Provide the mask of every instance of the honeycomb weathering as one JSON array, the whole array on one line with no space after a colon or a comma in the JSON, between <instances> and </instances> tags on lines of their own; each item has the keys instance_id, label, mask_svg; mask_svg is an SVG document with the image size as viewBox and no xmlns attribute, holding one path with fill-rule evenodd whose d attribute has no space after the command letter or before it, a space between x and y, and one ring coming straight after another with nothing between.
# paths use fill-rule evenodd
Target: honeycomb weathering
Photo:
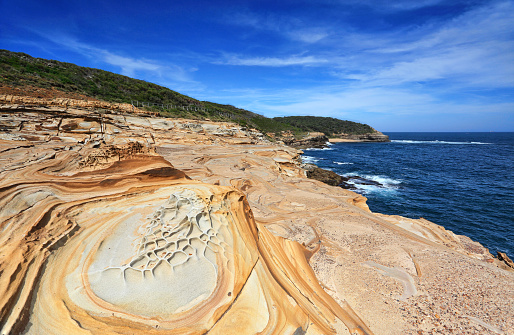
<instances>
[{"instance_id":1,"label":"honeycomb weathering","mask_svg":"<svg viewBox=\"0 0 514 335\"><path fill-rule=\"evenodd\" d=\"M92 259L84 275L89 282L92 294L113 306L122 306L123 312L148 317L170 317L177 312L185 312L211 296L215 290L218 282L225 281L231 284L233 278L221 277L225 274L238 272L233 267L233 244L229 226L230 216L218 212L230 208L230 199L220 201L215 198L213 203L207 199L202 199L192 189L181 189L176 191L160 206L144 220L131 217L114 228L94 253L90 253ZM254 264L248 263L246 268L250 268ZM132 253L132 258L125 260ZM229 292L222 292L222 297Z\"/></svg>"},{"instance_id":2,"label":"honeycomb weathering","mask_svg":"<svg viewBox=\"0 0 514 335\"><path fill-rule=\"evenodd\" d=\"M232 187L220 186L193 181L161 158L138 153L92 170L76 163L92 149L83 148L84 153L68 150L33 164L16 165L17 156L12 158L8 177L2 181L2 272L2 334L22 332L29 334L67 334L89 332L107 334L157 333L192 334L238 332L292 333L298 329L334 333L334 326L348 315L317 284L300 245L258 230L245 196ZM351 316L345 322L353 322Z\"/></svg>"},{"instance_id":3,"label":"honeycomb weathering","mask_svg":"<svg viewBox=\"0 0 514 335\"><path fill-rule=\"evenodd\" d=\"M175 329L179 333L191 333L209 330L216 321L216 316L224 313L247 280L257 259L257 245L248 245L238 236L252 233L243 211L240 195L229 189L202 184L189 185L164 186L144 194L133 194L127 199L123 197L104 198L94 203L94 208L88 203L77 204L69 213L82 228L48 260L41 278L40 288L52 292L58 288L58 298L47 299L44 294L38 294L30 320L29 333L57 333L74 331L76 324L99 330L103 327L124 327L118 323L125 319L127 329L145 327L170 330ZM65 306L70 318L67 326L61 321L47 322L53 318L47 311L60 311L62 302ZM50 328L59 324L58 329ZM93 319L86 315L96 315ZM73 313L79 309L82 313ZM237 219L241 224L234 224Z\"/></svg>"}]
</instances>

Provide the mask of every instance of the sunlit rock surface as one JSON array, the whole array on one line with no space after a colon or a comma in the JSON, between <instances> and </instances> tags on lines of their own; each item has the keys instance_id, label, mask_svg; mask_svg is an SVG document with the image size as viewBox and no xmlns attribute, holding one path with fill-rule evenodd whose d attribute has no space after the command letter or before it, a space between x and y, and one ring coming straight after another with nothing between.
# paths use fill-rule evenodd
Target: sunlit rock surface
<instances>
[{"instance_id":1,"label":"sunlit rock surface","mask_svg":"<svg viewBox=\"0 0 514 335\"><path fill-rule=\"evenodd\" d=\"M370 213L362 196L306 178L298 160L299 151L283 146L272 146L260 134L226 123L141 117L53 107L42 110L3 107L0 119L0 334L340 334L426 334L431 332L469 334L508 334L514 330L514 276L477 243L427 221Z\"/></svg>"}]
</instances>

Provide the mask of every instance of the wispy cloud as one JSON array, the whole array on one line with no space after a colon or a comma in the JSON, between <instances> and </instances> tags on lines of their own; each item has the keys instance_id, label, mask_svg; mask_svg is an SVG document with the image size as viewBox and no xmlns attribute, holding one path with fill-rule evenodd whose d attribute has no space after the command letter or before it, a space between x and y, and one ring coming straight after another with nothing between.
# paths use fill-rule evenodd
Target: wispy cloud
<instances>
[{"instance_id":1,"label":"wispy cloud","mask_svg":"<svg viewBox=\"0 0 514 335\"><path fill-rule=\"evenodd\" d=\"M223 101L235 101L237 105L268 116L309 115L326 116L366 123L378 129L385 131L399 131L407 129L411 131L478 130L488 127L495 129L503 128L509 130L509 120L513 119L514 102L495 101L493 98L479 102L472 100L467 101L440 99L434 93L420 89L389 87L368 87L357 85L348 87L334 85L307 89L255 90L242 89L219 92L217 98ZM459 124L460 128L455 128L456 119ZM444 120L453 120L446 124ZM439 119L439 123L434 122Z\"/></svg>"},{"instance_id":2,"label":"wispy cloud","mask_svg":"<svg viewBox=\"0 0 514 335\"><path fill-rule=\"evenodd\" d=\"M376 10L383 11L391 12L402 11L408 11L431 6L439 5L445 1L443 0L419 0L415 1L409 0L397 0L393 1L387 0L319 0L303 0L308 2L323 3L328 3L332 5L335 3L345 6L352 5L364 6L372 8ZM464 3L468 0L453 0L452 4Z\"/></svg>"},{"instance_id":3,"label":"wispy cloud","mask_svg":"<svg viewBox=\"0 0 514 335\"><path fill-rule=\"evenodd\" d=\"M245 92L252 97L253 102L252 106L258 111L275 115L319 115L345 117L365 110L372 113L380 114L393 112L395 115L411 113L420 106L435 103L434 97L427 93L391 88L380 88L329 86L324 86L316 88L292 90L288 89L278 92ZM287 96L287 100L279 99L280 95ZM233 92L234 95L240 95L242 92Z\"/></svg>"},{"instance_id":4,"label":"wispy cloud","mask_svg":"<svg viewBox=\"0 0 514 335\"><path fill-rule=\"evenodd\" d=\"M276 57L245 57L238 55L230 55L226 56L224 60L220 60L215 62L217 64L229 65L246 66L280 67L289 66L301 65L306 66L312 66L317 65L324 64L328 62L328 60L322 58L318 58L313 56L291 56L282 58Z\"/></svg>"},{"instance_id":5,"label":"wispy cloud","mask_svg":"<svg viewBox=\"0 0 514 335\"><path fill-rule=\"evenodd\" d=\"M48 40L62 48L76 52L86 56L98 63L102 63L121 68L119 73L128 76L168 85L179 84L198 84L192 79L191 74L195 69L188 69L169 62L165 62L144 58L146 57L139 58L127 56L124 52L117 52L94 46L80 41L68 35L60 33L51 33L45 34L39 31L38 34Z\"/></svg>"},{"instance_id":6,"label":"wispy cloud","mask_svg":"<svg viewBox=\"0 0 514 335\"><path fill-rule=\"evenodd\" d=\"M490 88L497 87L514 87L514 41L511 34L514 24L514 5L510 2L502 2L470 11L448 22L437 25L422 26L397 36L390 34L383 39L375 39L375 45L367 49L359 51L359 59L355 60L353 69L348 67L348 62L343 66L339 66L339 76L360 81L374 86L397 85L412 83L425 83L445 81L446 85L463 87L478 86ZM363 38L369 42L374 40Z\"/></svg>"},{"instance_id":7,"label":"wispy cloud","mask_svg":"<svg viewBox=\"0 0 514 335\"><path fill-rule=\"evenodd\" d=\"M245 27L250 27L257 31L266 31L275 33L290 40L310 44L316 43L330 36L331 28L325 24L317 25L311 22L307 22L303 19L297 17L293 17L285 15L264 15L248 12L238 12L236 13L232 13L225 18L225 21L234 25Z\"/></svg>"},{"instance_id":8,"label":"wispy cloud","mask_svg":"<svg viewBox=\"0 0 514 335\"><path fill-rule=\"evenodd\" d=\"M122 69L121 74L128 76L134 76L136 72L141 70L146 71L157 72L162 73L162 66L156 64L148 61L126 57L120 56L104 50L98 50L99 53L103 54L103 61L114 66L118 66Z\"/></svg>"},{"instance_id":9,"label":"wispy cloud","mask_svg":"<svg viewBox=\"0 0 514 335\"><path fill-rule=\"evenodd\" d=\"M512 87L514 86L514 62L512 50L506 50L510 53L505 54L501 51L506 46L495 45L495 43L483 43L481 47L475 46L457 49L441 50L439 54L422 56L413 60L394 63L391 67L381 70L376 73L360 77L364 80L376 85L393 85L414 82L421 82L447 80L447 84L453 83L462 86Z\"/></svg>"},{"instance_id":10,"label":"wispy cloud","mask_svg":"<svg viewBox=\"0 0 514 335\"><path fill-rule=\"evenodd\" d=\"M293 30L286 33L294 40L301 41L307 43L315 43L320 41L328 37L329 33L325 30L320 28L305 28L303 29Z\"/></svg>"}]
</instances>

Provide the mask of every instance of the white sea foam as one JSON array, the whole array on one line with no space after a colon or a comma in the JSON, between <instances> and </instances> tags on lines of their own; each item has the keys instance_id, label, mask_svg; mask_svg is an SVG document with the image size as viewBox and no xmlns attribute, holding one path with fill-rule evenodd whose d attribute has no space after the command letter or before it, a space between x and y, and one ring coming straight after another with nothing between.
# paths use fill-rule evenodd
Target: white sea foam
<instances>
[{"instance_id":1,"label":"white sea foam","mask_svg":"<svg viewBox=\"0 0 514 335\"><path fill-rule=\"evenodd\" d=\"M402 181L383 176L375 175L362 175L363 178L378 182L386 187L397 187L400 183L401 185Z\"/></svg>"},{"instance_id":2,"label":"white sea foam","mask_svg":"<svg viewBox=\"0 0 514 335\"><path fill-rule=\"evenodd\" d=\"M335 164L342 165L352 165L355 163L349 162L338 162L334 161Z\"/></svg>"},{"instance_id":3,"label":"white sea foam","mask_svg":"<svg viewBox=\"0 0 514 335\"><path fill-rule=\"evenodd\" d=\"M376 194L378 193L384 195L397 193L397 188L380 187L372 185L363 185L355 184L356 190L354 190L358 193L364 194L368 194L372 193Z\"/></svg>"},{"instance_id":4,"label":"white sea foam","mask_svg":"<svg viewBox=\"0 0 514 335\"><path fill-rule=\"evenodd\" d=\"M476 142L462 142L442 141L437 140L429 141L408 140L392 140L390 141L394 143L409 144L449 144L468 145L468 144L475 145L479 145L490 144L492 143Z\"/></svg>"},{"instance_id":5,"label":"white sea foam","mask_svg":"<svg viewBox=\"0 0 514 335\"><path fill-rule=\"evenodd\" d=\"M332 148L329 147L325 148L309 148L303 150L305 151L316 151L331 150L335 150Z\"/></svg>"},{"instance_id":6,"label":"white sea foam","mask_svg":"<svg viewBox=\"0 0 514 335\"><path fill-rule=\"evenodd\" d=\"M320 160L314 157L304 155L300 156L302 157L302 161L303 163L314 164Z\"/></svg>"},{"instance_id":7,"label":"white sea foam","mask_svg":"<svg viewBox=\"0 0 514 335\"><path fill-rule=\"evenodd\" d=\"M381 184L381 186L377 185L369 185L361 184L357 181L350 179L347 183L352 185L356 187L358 193L368 194L371 193L387 193L396 192L399 188L399 186L403 181L390 178L385 176L375 175L366 175L355 173L348 173L343 175L344 177L358 176L364 179L377 182Z\"/></svg>"}]
</instances>

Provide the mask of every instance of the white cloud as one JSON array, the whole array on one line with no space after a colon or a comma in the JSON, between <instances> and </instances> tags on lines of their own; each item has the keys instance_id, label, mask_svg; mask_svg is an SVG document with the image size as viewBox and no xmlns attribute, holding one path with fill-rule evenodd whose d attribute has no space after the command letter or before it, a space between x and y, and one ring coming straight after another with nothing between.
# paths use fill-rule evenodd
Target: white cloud
<instances>
[{"instance_id":1,"label":"white cloud","mask_svg":"<svg viewBox=\"0 0 514 335\"><path fill-rule=\"evenodd\" d=\"M265 102L260 105L261 110L265 111L274 115L306 115L341 116L354 114L363 111L380 114L387 113L402 114L415 112L421 106L434 103L434 99L431 95L422 93L415 93L408 90L379 88L359 88L323 87L315 90L302 90L296 93L290 92L284 93L290 95L292 94L298 98L295 102L283 104L281 103L273 103L269 104Z\"/></svg>"},{"instance_id":2,"label":"white cloud","mask_svg":"<svg viewBox=\"0 0 514 335\"><path fill-rule=\"evenodd\" d=\"M394 32L375 39L364 36L363 39L368 47L374 42L374 46L364 49L357 39L349 38L355 43L349 47L360 57L355 57L352 66L348 61L335 72L341 78L358 80L371 86L383 86L422 82L426 84L443 81L452 89L468 87L498 88L514 86L514 43L512 33L514 26L514 5L510 2L501 2L494 5L479 8L468 12L445 23L422 26L410 31Z\"/></svg>"},{"instance_id":3,"label":"white cloud","mask_svg":"<svg viewBox=\"0 0 514 335\"><path fill-rule=\"evenodd\" d=\"M121 74L128 76L134 76L136 71L140 70L156 72L154 71L161 71L162 67L158 65L144 60L125 57L113 54L104 50L100 52L104 54L103 61L107 63L112 65L119 66L122 70Z\"/></svg>"},{"instance_id":4,"label":"white cloud","mask_svg":"<svg viewBox=\"0 0 514 335\"><path fill-rule=\"evenodd\" d=\"M328 60L311 56L292 56L283 58L273 57L249 57L245 58L240 56L232 55L225 58L227 60L215 62L217 64L247 66L279 67L299 65L310 66L318 65L323 64L328 62Z\"/></svg>"},{"instance_id":5,"label":"white cloud","mask_svg":"<svg viewBox=\"0 0 514 335\"><path fill-rule=\"evenodd\" d=\"M411 82L421 82L441 80L445 80L465 86L470 86L509 87L514 86L514 60L511 56L512 52L508 50L503 54L502 46L491 43L483 43L481 47L473 46L443 50L435 55L427 55L408 61L397 62L390 67L360 78L368 81L374 85L394 85Z\"/></svg>"},{"instance_id":6,"label":"white cloud","mask_svg":"<svg viewBox=\"0 0 514 335\"><path fill-rule=\"evenodd\" d=\"M498 101L492 98L478 102L471 98L465 99L439 99L437 93L406 87L367 87L362 84L348 87L332 86L312 87L308 89L251 90L245 89L217 92L216 100L234 102L239 106L270 117L294 115L304 115L327 116L373 124L374 120L380 119L394 128L394 120L409 119L414 125L416 117L431 120L431 125L419 125L419 129L430 131L440 129L436 120L441 118L445 115L453 115L458 118L475 119L479 115L510 115L514 109L514 103Z\"/></svg>"}]
</instances>

